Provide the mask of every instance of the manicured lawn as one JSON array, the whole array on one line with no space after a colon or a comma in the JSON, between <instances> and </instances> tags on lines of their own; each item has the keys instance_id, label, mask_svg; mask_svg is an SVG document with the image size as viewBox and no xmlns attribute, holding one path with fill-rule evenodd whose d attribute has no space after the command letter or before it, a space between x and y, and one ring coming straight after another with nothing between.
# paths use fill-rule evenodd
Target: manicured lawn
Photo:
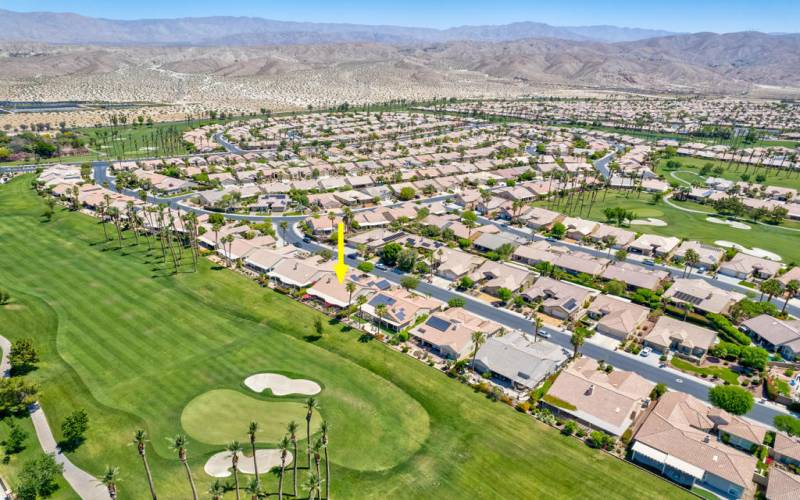
<instances>
[{"instance_id":1,"label":"manicured lawn","mask_svg":"<svg viewBox=\"0 0 800 500\"><path fill-rule=\"evenodd\" d=\"M198 273L166 274L157 256L129 240L121 252L103 241L102 227L92 218L59 210L49 224L38 219L44 205L28 187L30 177L19 178L0 189L0 240L4 246L0 282L11 290L17 307L0 309L1 333L9 338L34 337L43 360L31 375L45 388L40 398L57 435L62 419L75 408L86 408L91 420L86 443L71 455L76 463L98 476L108 463L121 468L120 498L147 498L147 488L135 448L127 446L136 428L146 428L151 440L149 454L160 498L188 498L188 489L179 463L168 447L168 437L184 431L180 417L193 400L211 391L225 390L267 402L278 399L249 394L241 385L246 376L260 372L289 373L321 382L324 388L318 396L322 416L329 421L333 493L339 498L508 498L521 496L543 498L687 498L684 491L572 440L500 403L494 403L426 365L375 342L360 341L360 333L327 323L321 339L313 334L314 311L202 259ZM198 439L190 437L189 460L201 492L213 481L201 470L207 458L222 449ZM237 411L224 392L218 401L204 401L204 406L218 404L220 416ZM205 419L208 431L231 427L224 417ZM265 475L266 489L275 491L276 477ZM271 430L258 439L268 446L275 433ZM255 417L265 423L283 419L265 415ZM0 463L0 474L9 471Z\"/></svg>"},{"instance_id":2,"label":"manicured lawn","mask_svg":"<svg viewBox=\"0 0 800 500\"><path fill-rule=\"evenodd\" d=\"M742 181L741 177L746 171L749 176L749 183L756 183L756 174L763 175L767 178L758 184L770 186L781 186L800 190L800 178L797 172L778 171L773 168L761 168L757 170L751 165L734 163L729 167L728 162L681 156L669 159L677 161L683 165L676 171L687 170L697 172L697 179L682 173L676 175L691 182L702 178L699 174L700 169L707 163L717 166L722 166L724 170L721 174L710 173L709 176L722 178L734 181ZM656 172L664 176L668 182L673 180L669 173L673 171L666 168L667 159L661 159L656 166Z\"/></svg>"},{"instance_id":3,"label":"manicured lawn","mask_svg":"<svg viewBox=\"0 0 800 500\"><path fill-rule=\"evenodd\" d=\"M276 443L284 436L287 424L293 420L304 427L306 411L302 402L260 400L240 392L228 389L220 389L207 392L192 400L185 408L181 416L181 425L190 437L205 443L223 445L234 440L248 441L247 429L250 421L257 421L262 429L258 439L263 442ZM321 420L318 414L314 414L312 421L312 434L317 431ZM215 425L208 424L215 421Z\"/></svg>"},{"instance_id":4,"label":"manicured lawn","mask_svg":"<svg viewBox=\"0 0 800 500\"><path fill-rule=\"evenodd\" d=\"M676 368L684 371L691 372L699 376L705 374L709 378L715 376L720 379L727 382L732 385L738 385L738 377L736 373L729 369L724 367L701 367L674 356L670 361L672 365Z\"/></svg>"},{"instance_id":5,"label":"manicured lawn","mask_svg":"<svg viewBox=\"0 0 800 500\"><path fill-rule=\"evenodd\" d=\"M640 220L651 217L663 220L668 226L634 225L629 229L637 232L671 236L695 240L711 244L718 240L732 241L747 247L757 247L774 252L782 256L785 262L800 262L800 234L781 227L767 226L748 223L750 230L732 228L727 225L711 223L705 220L708 215L685 212L671 206L662 200L653 206L651 194L643 193L638 197L634 191L626 198L624 192L609 191L605 196L601 193L597 195L596 200L589 211L589 202L587 194L582 211L579 203L573 202L569 215L581 217L602 222L607 222L602 210L607 207L620 207L632 210ZM698 203L670 201L675 204L689 209L706 211L713 215L710 208ZM537 201L534 205L550 208L565 214L565 202L561 201L560 207L546 201Z\"/></svg>"}]
</instances>

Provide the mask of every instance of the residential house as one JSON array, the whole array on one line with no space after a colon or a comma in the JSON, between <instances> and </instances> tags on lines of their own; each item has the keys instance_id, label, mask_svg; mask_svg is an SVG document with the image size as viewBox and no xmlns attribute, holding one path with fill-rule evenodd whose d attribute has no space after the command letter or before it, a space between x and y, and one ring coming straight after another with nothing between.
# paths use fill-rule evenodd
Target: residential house
<instances>
[{"instance_id":1,"label":"residential house","mask_svg":"<svg viewBox=\"0 0 800 500\"><path fill-rule=\"evenodd\" d=\"M340 283L337 276L332 273L326 273L308 288L306 292L308 296L317 300L326 307L331 307L339 309L343 309L355 303L358 297L362 295L369 295L377 290L361 284L357 281L350 279L356 271L350 270L345 278L345 282L353 282L355 285L355 289L351 294L347 289L344 283Z\"/></svg>"},{"instance_id":2,"label":"residential house","mask_svg":"<svg viewBox=\"0 0 800 500\"><path fill-rule=\"evenodd\" d=\"M775 460L787 465L792 465L800 468L800 438L788 436L780 432L777 432L773 446L769 453Z\"/></svg>"},{"instance_id":3,"label":"residential house","mask_svg":"<svg viewBox=\"0 0 800 500\"><path fill-rule=\"evenodd\" d=\"M296 289L305 288L310 286L325 275L333 275L332 266L325 266L325 269L311 259L301 259L293 257L280 260L267 275L275 282L283 286Z\"/></svg>"},{"instance_id":4,"label":"residential house","mask_svg":"<svg viewBox=\"0 0 800 500\"><path fill-rule=\"evenodd\" d=\"M443 247L437 250L436 257L438 264L435 270L436 275L451 281L456 281L467 275L470 275L487 260L473 254L446 247Z\"/></svg>"},{"instance_id":5,"label":"residential house","mask_svg":"<svg viewBox=\"0 0 800 500\"><path fill-rule=\"evenodd\" d=\"M755 342L773 352L778 351L784 359L796 360L800 354L800 319L790 319L782 320L767 314L763 314L747 320L740 327L751 336Z\"/></svg>"},{"instance_id":6,"label":"residential house","mask_svg":"<svg viewBox=\"0 0 800 500\"><path fill-rule=\"evenodd\" d=\"M780 262L748 255L740 251L729 261L722 263L719 268L719 273L741 279L746 279L752 276L757 279L769 279L776 275L780 270L782 266Z\"/></svg>"},{"instance_id":7,"label":"residential house","mask_svg":"<svg viewBox=\"0 0 800 500\"><path fill-rule=\"evenodd\" d=\"M632 424L646 405L650 394L655 385L635 373L616 369L610 372L601 369L597 361L587 357L582 357L574 361L572 365L562 371L542 400L542 404L558 415L574 419L582 424L615 436L621 436Z\"/></svg>"},{"instance_id":8,"label":"residential house","mask_svg":"<svg viewBox=\"0 0 800 500\"><path fill-rule=\"evenodd\" d=\"M766 492L766 500L795 500L800 498L800 475L795 474L776 467L772 467L769 474Z\"/></svg>"},{"instance_id":9,"label":"residential house","mask_svg":"<svg viewBox=\"0 0 800 500\"><path fill-rule=\"evenodd\" d=\"M633 264L626 262L617 262L610 265L602 272L601 277L605 279L619 281L627 285L627 288L635 290L641 288L652 290L656 290L660 288L664 282L669 276L669 272L653 269L649 269Z\"/></svg>"},{"instance_id":10,"label":"residential house","mask_svg":"<svg viewBox=\"0 0 800 500\"><path fill-rule=\"evenodd\" d=\"M473 244L476 249L485 252L496 251L506 244L514 248L515 248L525 241L523 238L518 237L506 232L493 234L491 233L481 233L479 237L475 240Z\"/></svg>"},{"instance_id":11,"label":"residential house","mask_svg":"<svg viewBox=\"0 0 800 500\"><path fill-rule=\"evenodd\" d=\"M598 225L594 232L589 235L589 237L593 242L606 244L613 241L612 248L617 249L625 248L636 239L636 234L632 231L626 230L615 226L604 224L598 224Z\"/></svg>"},{"instance_id":12,"label":"residential house","mask_svg":"<svg viewBox=\"0 0 800 500\"><path fill-rule=\"evenodd\" d=\"M504 288L514 292L527 285L535 276L533 272L503 262L486 260L472 274L472 278L487 293L497 296L499 289Z\"/></svg>"},{"instance_id":13,"label":"residential house","mask_svg":"<svg viewBox=\"0 0 800 500\"><path fill-rule=\"evenodd\" d=\"M579 313L583 311L584 303L593 296L600 293L580 286L546 277L541 277L533 284L522 291L521 296L531 302L541 301L544 313L562 320L573 319L578 319Z\"/></svg>"},{"instance_id":14,"label":"residential house","mask_svg":"<svg viewBox=\"0 0 800 500\"><path fill-rule=\"evenodd\" d=\"M400 288L392 288L377 293L366 303L362 306L361 311L362 316L375 323L394 331L400 331L413 325L416 320L424 315L428 315L442 308L443 302ZM377 307L382 304L386 306L384 316L379 318Z\"/></svg>"},{"instance_id":15,"label":"residential house","mask_svg":"<svg viewBox=\"0 0 800 500\"><path fill-rule=\"evenodd\" d=\"M720 288L703 279L677 278L669 289L662 295L663 299L683 307L690 305L694 310L716 314L726 314L732 305L745 298L744 294Z\"/></svg>"},{"instance_id":16,"label":"residential house","mask_svg":"<svg viewBox=\"0 0 800 500\"><path fill-rule=\"evenodd\" d=\"M535 230L550 230L554 224L561 221L564 217L562 214L553 211L538 207L533 207L521 216L527 226Z\"/></svg>"},{"instance_id":17,"label":"residential house","mask_svg":"<svg viewBox=\"0 0 800 500\"><path fill-rule=\"evenodd\" d=\"M689 356L702 358L715 343L718 337L714 331L666 316L660 316L654 327L644 339L644 344L659 352L665 353L669 350L674 350Z\"/></svg>"},{"instance_id":18,"label":"residential house","mask_svg":"<svg viewBox=\"0 0 800 500\"><path fill-rule=\"evenodd\" d=\"M544 379L557 371L562 364L568 359L569 352L555 344L540 340L535 342L521 332L513 331L501 336L490 337L477 352L474 368L481 373L490 373L492 377L508 383L517 390L532 390Z\"/></svg>"},{"instance_id":19,"label":"residential house","mask_svg":"<svg viewBox=\"0 0 800 500\"><path fill-rule=\"evenodd\" d=\"M473 349L472 336L474 332L480 332L488 336L497 332L502 328L499 324L479 317L462 308L452 307L444 311L436 312L432 314L422 323L416 326L409 331L410 336L420 345L429 349L436 354L447 359L457 360L468 355Z\"/></svg>"},{"instance_id":20,"label":"residential house","mask_svg":"<svg viewBox=\"0 0 800 500\"><path fill-rule=\"evenodd\" d=\"M680 243L680 239L676 237L668 237L648 234L644 234L632 242L629 246L629 250L642 255L658 257L665 257L672 253L677 248Z\"/></svg>"},{"instance_id":21,"label":"residential house","mask_svg":"<svg viewBox=\"0 0 800 500\"><path fill-rule=\"evenodd\" d=\"M687 240L682 243L675 251L672 257L674 261L683 262L685 255L690 249L695 251L699 258L698 263L694 264L694 268L706 270L715 268L721 261L725 253L721 248L701 243L697 241Z\"/></svg>"},{"instance_id":22,"label":"residential house","mask_svg":"<svg viewBox=\"0 0 800 500\"><path fill-rule=\"evenodd\" d=\"M589 237L599 226L597 222L574 217L565 217L561 222L566 228L566 236L574 240L579 241Z\"/></svg>"},{"instance_id":23,"label":"residential house","mask_svg":"<svg viewBox=\"0 0 800 500\"><path fill-rule=\"evenodd\" d=\"M638 328L648 319L649 309L622 299L608 295L598 295L588 308L587 313L592 319L597 320L596 331L620 340L624 340L635 333Z\"/></svg>"}]
</instances>

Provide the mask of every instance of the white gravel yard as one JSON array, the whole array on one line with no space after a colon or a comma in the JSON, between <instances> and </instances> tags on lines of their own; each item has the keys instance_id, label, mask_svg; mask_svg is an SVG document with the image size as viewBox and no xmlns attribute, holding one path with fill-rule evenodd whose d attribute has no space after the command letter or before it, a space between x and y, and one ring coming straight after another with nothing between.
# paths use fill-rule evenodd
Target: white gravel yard
<instances>
[{"instance_id":1,"label":"white gravel yard","mask_svg":"<svg viewBox=\"0 0 800 500\"><path fill-rule=\"evenodd\" d=\"M292 379L283 375L270 373L262 373L252 375L246 378L244 382L247 387L256 392L260 393L269 388L275 396L281 396L293 394L312 395L318 394L322 388L315 382L304 379Z\"/></svg>"},{"instance_id":2,"label":"white gravel yard","mask_svg":"<svg viewBox=\"0 0 800 500\"><path fill-rule=\"evenodd\" d=\"M232 475L231 466L231 453L226 451L214 454L209 458L204 467L204 471L210 476L220 478L228 477ZM256 456L260 475L266 473L274 467L280 467L280 451L276 449L257 449ZM240 455L238 465L239 471L246 474L254 474L254 470L252 456ZM286 464L287 466L292 463L292 453L288 452Z\"/></svg>"}]
</instances>

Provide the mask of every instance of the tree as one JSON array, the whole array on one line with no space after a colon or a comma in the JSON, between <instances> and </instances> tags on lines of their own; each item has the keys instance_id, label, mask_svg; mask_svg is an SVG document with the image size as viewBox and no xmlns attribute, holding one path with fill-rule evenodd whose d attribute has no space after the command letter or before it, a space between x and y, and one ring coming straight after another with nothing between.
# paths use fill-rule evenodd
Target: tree
<instances>
[{"instance_id":1,"label":"tree","mask_svg":"<svg viewBox=\"0 0 800 500\"><path fill-rule=\"evenodd\" d=\"M305 487L308 492L308 499L312 500L316 499L319 492L319 479L316 474L312 472L307 478L305 483Z\"/></svg>"},{"instance_id":2,"label":"tree","mask_svg":"<svg viewBox=\"0 0 800 500\"><path fill-rule=\"evenodd\" d=\"M381 259L383 263L389 266L395 266L399 258L399 257L403 250L403 248L400 244L392 242L385 245L381 252Z\"/></svg>"},{"instance_id":3,"label":"tree","mask_svg":"<svg viewBox=\"0 0 800 500\"><path fill-rule=\"evenodd\" d=\"M416 289L419 284L419 279L413 276L406 276L401 279L401 283L400 283L403 288L407 290L411 290Z\"/></svg>"},{"instance_id":4,"label":"tree","mask_svg":"<svg viewBox=\"0 0 800 500\"><path fill-rule=\"evenodd\" d=\"M142 460L151 494L153 500L157 500L157 496L155 490L151 470L146 455L146 432L140 429L135 432L132 444L136 447L139 455Z\"/></svg>"},{"instance_id":5,"label":"tree","mask_svg":"<svg viewBox=\"0 0 800 500\"><path fill-rule=\"evenodd\" d=\"M0 305L5 305L9 303L10 299L11 298L9 293L5 290L4 289L0 289Z\"/></svg>"},{"instance_id":6,"label":"tree","mask_svg":"<svg viewBox=\"0 0 800 500\"><path fill-rule=\"evenodd\" d=\"M700 256L695 250L690 248L685 252L684 257L684 262L685 266L683 275L686 277L687 271L695 267L700 260Z\"/></svg>"},{"instance_id":7,"label":"tree","mask_svg":"<svg viewBox=\"0 0 800 500\"><path fill-rule=\"evenodd\" d=\"M460 280L458 286L459 290L467 290L473 287L474 285L474 280L467 276L463 276Z\"/></svg>"},{"instance_id":8,"label":"tree","mask_svg":"<svg viewBox=\"0 0 800 500\"><path fill-rule=\"evenodd\" d=\"M513 292L507 288L503 287L499 288L497 292L498 296L499 299L505 303L509 302L512 298Z\"/></svg>"},{"instance_id":9,"label":"tree","mask_svg":"<svg viewBox=\"0 0 800 500\"><path fill-rule=\"evenodd\" d=\"M305 419L306 419L307 443L307 467L310 468L311 464L311 453L310 426L314 410L319 410L319 405L317 401L314 397L311 397L306 400L306 407L307 411Z\"/></svg>"},{"instance_id":10,"label":"tree","mask_svg":"<svg viewBox=\"0 0 800 500\"><path fill-rule=\"evenodd\" d=\"M781 282L774 278L766 280L761 283L759 288L762 293L761 294L760 300L764 300L763 299L764 294L768 295L767 302L771 302L772 298L777 295L780 295L783 291L783 287Z\"/></svg>"},{"instance_id":11,"label":"tree","mask_svg":"<svg viewBox=\"0 0 800 500\"><path fill-rule=\"evenodd\" d=\"M796 280L791 280L786 284L785 291L786 295L784 303L782 308L781 313L784 314L790 299L797 295L800 290L800 281Z\"/></svg>"},{"instance_id":12,"label":"tree","mask_svg":"<svg viewBox=\"0 0 800 500\"><path fill-rule=\"evenodd\" d=\"M233 441L227 444L226 449L231 455L231 462L234 479L234 489L237 500L240 500L240 485L238 475L238 467L239 457L243 452L243 447L239 441Z\"/></svg>"},{"instance_id":13,"label":"tree","mask_svg":"<svg viewBox=\"0 0 800 500\"><path fill-rule=\"evenodd\" d=\"M116 484L118 480L119 476L119 469L116 467L107 466L100 480L101 483L108 489L109 497L113 500L117 499L117 488Z\"/></svg>"},{"instance_id":14,"label":"tree","mask_svg":"<svg viewBox=\"0 0 800 500\"><path fill-rule=\"evenodd\" d=\"M329 449L329 443L328 434L330 427L327 421L322 421L320 427L322 433L321 442L323 450L326 467L325 478L326 500L330 500L330 474Z\"/></svg>"},{"instance_id":15,"label":"tree","mask_svg":"<svg viewBox=\"0 0 800 500\"><path fill-rule=\"evenodd\" d=\"M534 319L533 323L534 327L535 339L538 338L539 332L541 328L542 328L544 324L542 319L538 314L534 313Z\"/></svg>"},{"instance_id":16,"label":"tree","mask_svg":"<svg viewBox=\"0 0 800 500\"><path fill-rule=\"evenodd\" d=\"M411 200L416 196L416 192L413 188L409 187L405 187L400 190L398 195L398 199L402 201L407 201Z\"/></svg>"},{"instance_id":17,"label":"tree","mask_svg":"<svg viewBox=\"0 0 800 500\"><path fill-rule=\"evenodd\" d=\"M253 462L255 479L257 483L260 483L260 477L258 471L257 461L256 446L256 434L259 429L258 423L254 421L250 421L248 428L248 435L252 453L253 457Z\"/></svg>"},{"instance_id":18,"label":"tree","mask_svg":"<svg viewBox=\"0 0 800 500\"><path fill-rule=\"evenodd\" d=\"M193 500L198 500L197 493L191 470L188 464L187 453L187 447L188 441L186 436L178 434L171 440L171 449L177 453L179 459L185 470L191 489Z\"/></svg>"},{"instance_id":19,"label":"tree","mask_svg":"<svg viewBox=\"0 0 800 500\"><path fill-rule=\"evenodd\" d=\"M577 358L579 348L582 346L585 340L585 336L581 333L576 331L571 335L570 342L573 347L573 358Z\"/></svg>"},{"instance_id":20,"label":"tree","mask_svg":"<svg viewBox=\"0 0 800 500\"><path fill-rule=\"evenodd\" d=\"M358 264L357 268L361 271L365 273L369 273L370 272L374 269L374 265L370 262L369 261L365 261Z\"/></svg>"},{"instance_id":21,"label":"tree","mask_svg":"<svg viewBox=\"0 0 800 500\"><path fill-rule=\"evenodd\" d=\"M209 488L208 493L211 497L212 500L221 500L226 490L226 485L222 483L219 479L216 479Z\"/></svg>"},{"instance_id":22,"label":"tree","mask_svg":"<svg viewBox=\"0 0 800 500\"><path fill-rule=\"evenodd\" d=\"M486 339L486 335L482 332L478 331L474 331L471 335L472 348L473 348L471 365L474 369L477 353L481 346L485 343Z\"/></svg>"},{"instance_id":23,"label":"tree","mask_svg":"<svg viewBox=\"0 0 800 500\"><path fill-rule=\"evenodd\" d=\"M280 471L278 487L278 496L279 500L283 500L283 484L285 472L287 456L288 456L289 440L290 439L285 435L278 445L278 449L280 453L280 461L281 459Z\"/></svg>"},{"instance_id":24,"label":"tree","mask_svg":"<svg viewBox=\"0 0 800 500\"><path fill-rule=\"evenodd\" d=\"M6 456L18 453L25 449L25 442L28 437L28 433L24 430L13 420L9 418L9 432L8 437L5 441L5 452Z\"/></svg>"},{"instance_id":25,"label":"tree","mask_svg":"<svg viewBox=\"0 0 800 500\"><path fill-rule=\"evenodd\" d=\"M57 463L53 454L41 454L36 458L25 463L17 479L17 498L24 500L34 500L40 497L48 497L57 489L56 479L63 471L63 465Z\"/></svg>"},{"instance_id":26,"label":"tree","mask_svg":"<svg viewBox=\"0 0 800 500\"><path fill-rule=\"evenodd\" d=\"M743 415L747 413L752 409L754 402L753 394L741 387L737 386L731 386L719 385L710 389L709 394L709 400L715 406L735 415Z\"/></svg>"},{"instance_id":27,"label":"tree","mask_svg":"<svg viewBox=\"0 0 800 500\"><path fill-rule=\"evenodd\" d=\"M662 383L659 383L653 388L650 394L650 400L657 400L667 392L668 390L666 385Z\"/></svg>"},{"instance_id":28,"label":"tree","mask_svg":"<svg viewBox=\"0 0 800 500\"><path fill-rule=\"evenodd\" d=\"M70 415L68 415L62 423L61 428L64 443L68 449L73 450L82 443L85 438L85 434L88 429L89 423L89 418L87 412L83 409L73 411Z\"/></svg>"},{"instance_id":29,"label":"tree","mask_svg":"<svg viewBox=\"0 0 800 500\"><path fill-rule=\"evenodd\" d=\"M321 317L317 315L314 319L314 330L317 336L322 336L324 333L324 327L323 322Z\"/></svg>"},{"instance_id":30,"label":"tree","mask_svg":"<svg viewBox=\"0 0 800 500\"><path fill-rule=\"evenodd\" d=\"M8 359L11 367L12 374L21 374L31 370L39 360L38 354L31 339L18 339L13 342L10 350Z\"/></svg>"},{"instance_id":31,"label":"tree","mask_svg":"<svg viewBox=\"0 0 800 500\"><path fill-rule=\"evenodd\" d=\"M623 249L619 249L615 254L615 259L620 262L625 261L627 257L627 251Z\"/></svg>"},{"instance_id":32,"label":"tree","mask_svg":"<svg viewBox=\"0 0 800 500\"><path fill-rule=\"evenodd\" d=\"M550 231L551 236L557 239L562 239L566 233L566 228L564 224L557 222L552 227Z\"/></svg>"},{"instance_id":33,"label":"tree","mask_svg":"<svg viewBox=\"0 0 800 500\"><path fill-rule=\"evenodd\" d=\"M17 414L27 411L28 407L36 401L36 395L39 387L32 383L26 381L20 377L12 377L10 378L0 378L0 415Z\"/></svg>"},{"instance_id":34,"label":"tree","mask_svg":"<svg viewBox=\"0 0 800 500\"><path fill-rule=\"evenodd\" d=\"M251 500L257 500L264 496L264 493L258 480L254 478L249 483L246 489L246 492L251 495Z\"/></svg>"},{"instance_id":35,"label":"tree","mask_svg":"<svg viewBox=\"0 0 800 500\"><path fill-rule=\"evenodd\" d=\"M298 489L297 480L297 466L298 462L297 453L297 436L298 424L294 421L290 421L287 427L287 431L292 445L293 451L293 496L297 497L297 487Z\"/></svg>"}]
</instances>

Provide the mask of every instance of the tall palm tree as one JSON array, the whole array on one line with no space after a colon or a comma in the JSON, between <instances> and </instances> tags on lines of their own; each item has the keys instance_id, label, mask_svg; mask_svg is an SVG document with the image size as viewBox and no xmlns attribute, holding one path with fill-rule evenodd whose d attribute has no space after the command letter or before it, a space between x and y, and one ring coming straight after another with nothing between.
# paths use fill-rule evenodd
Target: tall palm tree
<instances>
[{"instance_id":1,"label":"tall palm tree","mask_svg":"<svg viewBox=\"0 0 800 500\"><path fill-rule=\"evenodd\" d=\"M198 500L197 492L190 468L188 464L186 447L188 443L186 436L179 434L172 439L172 446L173 451L177 452L179 460L184 466L191 488L193 500Z\"/></svg>"},{"instance_id":2,"label":"tall palm tree","mask_svg":"<svg viewBox=\"0 0 800 500\"><path fill-rule=\"evenodd\" d=\"M258 423L253 421L249 423L248 433L249 439L253 456L253 461L255 478L258 483L260 481L257 464L256 447L256 436L255 436L258 431Z\"/></svg>"},{"instance_id":3,"label":"tall palm tree","mask_svg":"<svg viewBox=\"0 0 800 500\"><path fill-rule=\"evenodd\" d=\"M472 359L471 365L474 370L475 361L477 353L481 346L485 343L486 339L486 335L482 332L478 331L472 332L471 338L473 346Z\"/></svg>"},{"instance_id":4,"label":"tall palm tree","mask_svg":"<svg viewBox=\"0 0 800 500\"><path fill-rule=\"evenodd\" d=\"M278 496L279 500L283 500L283 484L287 458L289 445L289 438L286 436L284 436L280 443L278 448L280 452L280 460L281 460L279 481L278 486Z\"/></svg>"},{"instance_id":5,"label":"tall palm tree","mask_svg":"<svg viewBox=\"0 0 800 500\"><path fill-rule=\"evenodd\" d=\"M320 469L321 461L321 451L323 446L321 439L317 439L314 444L312 448L314 460L315 470L315 474L317 478L318 482L318 488L321 492L321 473Z\"/></svg>"},{"instance_id":6,"label":"tall palm tree","mask_svg":"<svg viewBox=\"0 0 800 500\"><path fill-rule=\"evenodd\" d=\"M762 292L760 300L763 300L764 293L768 296L767 301L770 302L774 296L781 294L783 290L783 286L781 282L776 279L772 278L762 282L760 286L760 291Z\"/></svg>"},{"instance_id":7,"label":"tall palm tree","mask_svg":"<svg viewBox=\"0 0 800 500\"><path fill-rule=\"evenodd\" d=\"M155 490L152 475L146 455L146 444L147 440L145 431L141 429L135 431L134 438L132 444L136 446L138 453L142 460L151 494L153 500L157 500L157 496Z\"/></svg>"},{"instance_id":8,"label":"tall palm tree","mask_svg":"<svg viewBox=\"0 0 800 500\"><path fill-rule=\"evenodd\" d=\"M310 425L312 418L314 409L319 409L318 401L314 397L310 397L306 402L306 406L307 412L305 419L306 419L307 441L307 468L310 468L311 464L311 452L310 429Z\"/></svg>"},{"instance_id":9,"label":"tall palm tree","mask_svg":"<svg viewBox=\"0 0 800 500\"><path fill-rule=\"evenodd\" d=\"M573 346L573 359L577 357L579 348L583 345L585 339L584 335L578 332L574 332L571 337L570 341Z\"/></svg>"},{"instance_id":10,"label":"tall palm tree","mask_svg":"<svg viewBox=\"0 0 800 500\"><path fill-rule=\"evenodd\" d=\"M534 318L535 338L534 336L535 342L538 338L540 329L541 329L543 325L543 321L542 319L538 314L534 313Z\"/></svg>"},{"instance_id":11,"label":"tall palm tree","mask_svg":"<svg viewBox=\"0 0 800 500\"><path fill-rule=\"evenodd\" d=\"M238 475L238 468L239 456L243 451L243 447L239 441L232 441L227 445L226 450L231 453L232 471L233 469L235 491L236 499L239 500L240 498L240 487Z\"/></svg>"},{"instance_id":12,"label":"tall palm tree","mask_svg":"<svg viewBox=\"0 0 800 500\"><path fill-rule=\"evenodd\" d=\"M317 476L312 472L307 478L305 482L305 487L309 492L308 496L308 500L312 500L316 499L319 492L319 481Z\"/></svg>"},{"instance_id":13,"label":"tall palm tree","mask_svg":"<svg viewBox=\"0 0 800 500\"><path fill-rule=\"evenodd\" d=\"M359 317L363 316L362 315L362 306L367 303L367 299L365 295L359 295L356 300L358 308Z\"/></svg>"},{"instance_id":14,"label":"tall palm tree","mask_svg":"<svg viewBox=\"0 0 800 500\"><path fill-rule=\"evenodd\" d=\"M348 306L352 304L352 295L356 290L357 288L355 283L351 281L350 281L345 285L346 291L347 291L349 295L348 302Z\"/></svg>"},{"instance_id":15,"label":"tall palm tree","mask_svg":"<svg viewBox=\"0 0 800 500\"><path fill-rule=\"evenodd\" d=\"M329 453L328 451L329 447L328 432L330 428L327 421L323 420L320 427L322 433L322 437L321 439L324 452L324 456L326 468L325 479L325 496L326 500L330 499L330 470Z\"/></svg>"},{"instance_id":16,"label":"tall palm tree","mask_svg":"<svg viewBox=\"0 0 800 500\"><path fill-rule=\"evenodd\" d=\"M298 462L297 447L297 436L298 424L294 421L290 421L287 427L287 430L289 434L289 438L292 444L293 450L293 495L296 497L298 493L297 488L297 466Z\"/></svg>"},{"instance_id":17,"label":"tall palm tree","mask_svg":"<svg viewBox=\"0 0 800 500\"><path fill-rule=\"evenodd\" d=\"M786 285L785 290L786 296L785 301L782 308L781 313L784 314L789 301L800 291L800 281L796 280L790 280Z\"/></svg>"},{"instance_id":18,"label":"tall palm tree","mask_svg":"<svg viewBox=\"0 0 800 500\"><path fill-rule=\"evenodd\" d=\"M700 255L693 249L689 249L685 252L684 259L685 266L684 271L684 277L687 273L687 269L691 269L695 267L695 265L699 263L700 259Z\"/></svg>"},{"instance_id":19,"label":"tall palm tree","mask_svg":"<svg viewBox=\"0 0 800 500\"><path fill-rule=\"evenodd\" d=\"M224 485L218 478L212 484L208 491L209 495L211 495L212 500L221 500L226 490Z\"/></svg>"},{"instance_id":20,"label":"tall palm tree","mask_svg":"<svg viewBox=\"0 0 800 500\"><path fill-rule=\"evenodd\" d=\"M99 481L108 489L109 497L113 500L117 499L117 489L116 484L118 481L119 469L116 467L107 466L103 475Z\"/></svg>"},{"instance_id":21,"label":"tall palm tree","mask_svg":"<svg viewBox=\"0 0 800 500\"><path fill-rule=\"evenodd\" d=\"M387 312L387 305L383 303L379 304L375 307L375 312L377 315L379 319L379 326L382 327L383 325L383 320Z\"/></svg>"}]
</instances>

